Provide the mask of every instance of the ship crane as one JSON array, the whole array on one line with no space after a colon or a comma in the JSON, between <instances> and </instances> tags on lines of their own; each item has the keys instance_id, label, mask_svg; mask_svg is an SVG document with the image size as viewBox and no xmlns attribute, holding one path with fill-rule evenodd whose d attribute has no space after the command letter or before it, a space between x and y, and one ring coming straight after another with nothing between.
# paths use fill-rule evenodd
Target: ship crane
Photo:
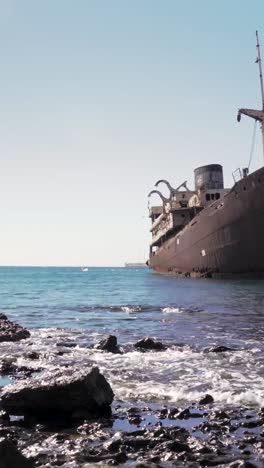
<instances>
[{"instance_id":1,"label":"ship crane","mask_svg":"<svg viewBox=\"0 0 264 468\"><path fill-rule=\"evenodd\" d=\"M170 192L170 199L172 199L178 192L180 188L185 188L187 192L189 190L187 186L187 180L185 181L181 184L175 189L173 188L167 180L161 179L156 182L155 186L158 187L159 184L162 183L166 184Z\"/></svg>"},{"instance_id":2,"label":"ship crane","mask_svg":"<svg viewBox=\"0 0 264 468\"><path fill-rule=\"evenodd\" d=\"M170 203L170 199L169 199L165 197L164 196L159 190L153 190L148 194L148 198L149 197L154 194L155 194L159 195L162 200L163 204L163 210L166 211L166 205Z\"/></svg>"},{"instance_id":3,"label":"ship crane","mask_svg":"<svg viewBox=\"0 0 264 468\"><path fill-rule=\"evenodd\" d=\"M164 203L166 203L170 201L171 200L165 197L164 196L160 191L156 190L152 190L148 195L149 198L152 194L156 194L159 195L163 202Z\"/></svg>"},{"instance_id":4,"label":"ship crane","mask_svg":"<svg viewBox=\"0 0 264 468\"><path fill-rule=\"evenodd\" d=\"M257 52L257 56L256 63L258 63L259 67L260 86L261 88L262 110L258 110L242 108L238 110L237 120L240 122L242 114L252 118L256 121L260 122L261 126L262 139L263 145L263 157L264 155L264 96L263 79L262 70L261 57L259 40L258 35L258 31L256 31L256 37L257 45L256 43Z\"/></svg>"}]
</instances>

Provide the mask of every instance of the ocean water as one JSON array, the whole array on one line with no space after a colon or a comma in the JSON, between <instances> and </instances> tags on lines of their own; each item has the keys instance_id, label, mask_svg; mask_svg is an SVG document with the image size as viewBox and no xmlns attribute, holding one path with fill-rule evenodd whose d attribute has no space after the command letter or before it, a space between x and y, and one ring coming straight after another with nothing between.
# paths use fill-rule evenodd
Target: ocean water
<instances>
[{"instance_id":1,"label":"ocean water","mask_svg":"<svg viewBox=\"0 0 264 468\"><path fill-rule=\"evenodd\" d=\"M154 402L189 403L197 400L209 392L219 404L246 405L255 407L264 405L264 281L230 281L206 279L180 279L158 275L145 268L90 268L86 273L77 268L27 268L1 267L0 272L0 309L12 320L28 328L32 338L18 343L0 343L1 358L17 358L18 364L53 369L63 365L81 368L97 365L112 385L116 400L136 402ZM170 346L166 351L141 353L133 347L134 342L148 335ZM116 355L93 349L90 346L110 334L116 335L124 354ZM233 351L218 353L207 352L208 348L220 345L230 347ZM40 353L40 361L30 361L25 354L30 350Z\"/></svg>"}]
</instances>

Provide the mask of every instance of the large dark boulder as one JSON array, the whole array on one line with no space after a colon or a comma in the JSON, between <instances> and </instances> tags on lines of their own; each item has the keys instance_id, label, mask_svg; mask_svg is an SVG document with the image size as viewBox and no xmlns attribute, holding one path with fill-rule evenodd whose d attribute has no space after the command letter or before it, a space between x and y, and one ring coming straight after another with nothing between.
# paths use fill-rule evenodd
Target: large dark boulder
<instances>
[{"instance_id":1,"label":"large dark boulder","mask_svg":"<svg viewBox=\"0 0 264 468\"><path fill-rule=\"evenodd\" d=\"M2 438L0 440L0 468L34 468L34 464L33 461L28 459L21 454L13 443L6 439Z\"/></svg>"},{"instance_id":2,"label":"large dark boulder","mask_svg":"<svg viewBox=\"0 0 264 468\"><path fill-rule=\"evenodd\" d=\"M57 415L62 415L66 417L71 417L76 413L87 413L96 415L109 410L111 404L114 396L112 389L97 367L94 367L87 370L75 371L68 369L54 373L49 373L37 378L24 380L4 388L2 392L2 408L10 415L22 415L33 416L36 418L42 418L49 419Z\"/></svg>"},{"instance_id":3,"label":"large dark boulder","mask_svg":"<svg viewBox=\"0 0 264 468\"><path fill-rule=\"evenodd\" d=\"M14 341L18 341L22 339L28 338L30 335L29 331L25 329L19 325L12 322L8 319L6 315L0 313L0 342Z\"/></svg>"},{"instance_id":4,"label":"large dark boulder","mask_svg":"<svg viewBox=\"0 0 264 468\"><path fill-rule=\"evenodd\" d=\"M208 404L215 402L214 401L213 397L209 394L206 394L201 400L200 398L199 404L205 405Z\"/></svg>"},{"instance_id":5,"label":"large dark boulder","mask_svg":"<svg viewBox=\"0 0 264 468\"><path fill-rule=\"evenodd\" d=\"M135 347L142 350L154 350L161 351L159 350L164 350L167 348L162 343L158 341L154 341L153 339L149 337L145 337L145 338L135 343L134 347Z\"/></svg>"},{"instance_id":6,"label":"large dark boulder","mask_svg":"<svg viewBox=\"0 0 264 468\"><path fill-rule=\"evenodd\" d=\"M116 336L112 335L109 335L108 337L102 340L97 344L93 347L96 349L99 349L113 353L118 354L122 354L121 350L120 349L117 344L117 340Z\"/></svg>"}]
</instances>

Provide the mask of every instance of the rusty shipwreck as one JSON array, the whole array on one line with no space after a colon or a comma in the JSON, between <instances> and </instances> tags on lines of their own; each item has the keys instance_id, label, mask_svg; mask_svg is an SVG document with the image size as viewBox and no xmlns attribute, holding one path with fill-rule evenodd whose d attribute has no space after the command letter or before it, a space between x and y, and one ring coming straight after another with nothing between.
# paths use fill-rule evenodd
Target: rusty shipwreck
<instances>
[{"instance_id":1,"label":"rusty shipwreck","mask_svg":"<svg viewBox=\"0 0 264 468\"><path fill-rule=\"evenodd\" d=\"M160 191L155 189L149 193L149 197L155 193L159 195L162 201L161 206L153 206L148 209L151 220L151 233L152 237L148 263L149 267L160 273L196 277L239 276L264 277L264 167L250 174L248 168L237 170L234 176L234 186L230 189L224 188L222 165L216 164L211 164L194 169L194 176L195 186L193 191L189 189L186 181L174 189L167 180L160 179L155 185L166 184L170 193L167 199ZM258 34L256 31L257 45L257 62L259 67L262 101L262 110L246 109L238 109L238 122L243 114L252 118L260 123L264 147L264 98L261 59Z\"/></svg>"}]
</instances>

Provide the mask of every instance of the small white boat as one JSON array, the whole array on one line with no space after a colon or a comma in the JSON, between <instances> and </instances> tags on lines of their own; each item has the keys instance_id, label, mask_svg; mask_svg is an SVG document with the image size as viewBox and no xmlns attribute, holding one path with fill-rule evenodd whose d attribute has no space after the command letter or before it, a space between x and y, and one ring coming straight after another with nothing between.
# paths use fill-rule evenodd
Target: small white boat
<instances>
[{"instance_id":1,"label":"small white boat","mask_svg":"<svg viewBox=\"0 0 264 468\"><path fill-rule=\"evenodd\" d=\"M88 271L88 268L86 267L80 267L81 271L86 272Z\"/></svg>"}]
</instances>

